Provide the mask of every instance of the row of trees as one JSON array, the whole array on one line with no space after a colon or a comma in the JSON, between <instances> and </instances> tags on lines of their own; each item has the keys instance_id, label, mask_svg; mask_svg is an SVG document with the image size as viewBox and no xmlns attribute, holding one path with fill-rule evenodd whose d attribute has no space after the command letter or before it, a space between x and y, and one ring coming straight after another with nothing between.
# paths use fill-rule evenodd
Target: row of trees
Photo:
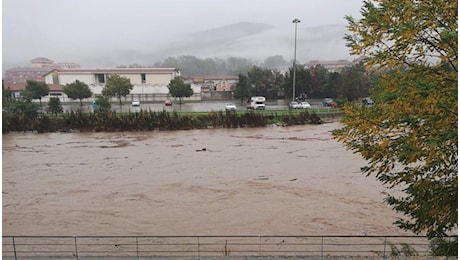
<instances>
[{"instance_id":1,"label":"row of trees","mask_svg":"<svg viewBox=\"0 0 460 260\"><path fill-rule=\"evenodd\" d=\"M25 88L18 99L15 99L11 90L7 89L6 90L2 84L3 93L2 97L3 101L3 107L15 114L21 114L26 115L29 117L36 117L39 109L43 110L41 98L49 94L49 86L44 82L40 82L32 80L27 80ZM129 79L115 74L108 77L107 82L102 92L102 96L98 96L95 102L97 107L101 110L106 110L110 109L109 97L117 97L121 103L121 97L125 96L130 93L133 87ZM63 87L63 91L69 98L80 101L80 105L83 106L83 99L89 98L94 95L88 85L77 80L75 82L67 84ZM55 97L51 97L47 107L48 112L56 114L63 111L59 98ZM35 99L40 99L40 107L31 101Z\"/></svg>"},{"instance_id":2,"label":"row of trees","mask_svg":"<svg viewBox=\"0 0 460 260\"><path fill-rule=\"evenodd\" d=\"M340 97L349 100L353 100L360 97L368 96L372 85L373 77L366 72L363 63L359 63L352 66L344 68L341 72L330 72L321 65L310 68L306 68L300 65L296 65L296 79L295 96L298 97L302 95L306 95L310 98L320 98L329 97L336 98ZM269 99L284 98L290 98L293 92L293 68L290 69L288 73L282 73L278 70L268 69L253 66L246 74L239 74L239 82L234 93L234 98L244 99L251 96L264 96Z\"/></svg>"},{"instance_id":3,"label":"row of trees","mask_svg":"<svg viewBox=\"0 0 460 260\"><path fill-rule=\"evenodd\" d=\"M241 73L245 73L250 70L254 66L259 66L265 69L273 69L277 70L288 67L289 63L280 55L275 55L268 57L260 64L250 59L238 57L229 57L225 60L220 58L207 58L203 59L190 55L185 55L177 57L170 57L161 62L154 63L154 67L171 67L181 69L181 74L185 77L194 76L217 75L237 75ZM133 64L129 67L142 67L141 65Z\"/></svg>"},{"instance_id":4,"label":"row of trees","mask_svg":"<svg viewBox=\"0 0 460 260\"><path fill-rule=\"evenodd\" d=\"M38 113L39 108L43 109L41 102L41 98L49 94L49 86L44 82L28 80L25 88L21 93L19 99L15 99L11 90L7 89L2 85L3 93L3 107L15 114L26 114L34 118ZM107 77L107 81L100 95L96 97L95 106L98 110L110 110L110 103L109 98L114 97L118 98L120 105L122 104L122 98L129 94L133 87L128 78L114 74ZM63 91L70 99L79 100L82 107L83 100L92 97L93 93L87 84L78 80L68 84L63 87ZM175 97L178 97L181 103L183 97L188 97L192 95L193 91L190 84L185 84L181 78L176 78L171 80L169 86L170 94ZM56 114L64 111L58 97L51 97L47 107L48 112ZM40 100L39 106L31 101L36 99Z\"/></svg>"}]
</instances>

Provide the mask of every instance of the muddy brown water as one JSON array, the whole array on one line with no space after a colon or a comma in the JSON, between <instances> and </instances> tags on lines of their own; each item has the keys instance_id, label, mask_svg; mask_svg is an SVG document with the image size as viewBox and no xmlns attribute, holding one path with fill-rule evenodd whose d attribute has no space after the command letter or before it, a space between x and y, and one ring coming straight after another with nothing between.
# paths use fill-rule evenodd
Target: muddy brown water
<instances>
[{"instance_id":1,"label":"muddy brown water","mask_svg":"<svg viewBox=\"0 0 460 260\"><path fill-rule=\"evenodd\" d=\"M331 130L341 126L339 122L323 124L287 127L191 130L187 131L156 132L11 134L3 135L2 195L3 215L3 235L261 235L400 235L405 234L392 224L398 216L383 201L385 189L372 177L365 177L359 170L365 163L358 155L346 150L342 144L332 139Z\"/></svg>"}]
</instances>

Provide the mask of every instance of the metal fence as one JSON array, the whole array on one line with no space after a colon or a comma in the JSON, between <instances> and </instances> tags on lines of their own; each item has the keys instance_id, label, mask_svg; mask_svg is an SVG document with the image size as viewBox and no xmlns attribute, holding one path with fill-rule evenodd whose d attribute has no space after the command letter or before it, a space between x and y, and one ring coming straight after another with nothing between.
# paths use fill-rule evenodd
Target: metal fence
<instances>
[{"instance_id":1,"label":"metal fence","mask_svg":"<svg viewBox=\"0 0 460 260\"><path fill-rule=\"evenodd\" d=\"M35 257L57 257L69 259L83 259L97 257L116 257L137 259L147 257L187 257L248 256L285 256L302 257L313 256L317 257L350 256L372 256L381 258L403 256L430 256L429 242L425 236L266 236L248 235L246 236L3 236L2 251L4 258L17 259Z\"/></svg>"}]
</instances>

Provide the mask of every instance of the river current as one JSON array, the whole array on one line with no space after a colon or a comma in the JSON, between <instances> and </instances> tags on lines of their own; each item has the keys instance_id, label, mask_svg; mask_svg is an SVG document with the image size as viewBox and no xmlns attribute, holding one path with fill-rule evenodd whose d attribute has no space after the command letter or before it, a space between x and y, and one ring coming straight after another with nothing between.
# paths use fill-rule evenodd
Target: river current
<instances>
[{"instance_id":1,"label":"river current","mask_svg":"<svg viewBox=\"0 0 460 260\"><path fill-rule=\"evenodd\" d=\"M359 170L366 163L358 155L346 150L343 145L332 138L331 131L342 126L338 121L321 125L278 127L173 131L97 133L16 133L3 135L2 176L3 235L261 235L399 235L404 233L392 224L399 216L383 202L385 189L372 177L366 177Z\"/></svg>"}]
</instances>

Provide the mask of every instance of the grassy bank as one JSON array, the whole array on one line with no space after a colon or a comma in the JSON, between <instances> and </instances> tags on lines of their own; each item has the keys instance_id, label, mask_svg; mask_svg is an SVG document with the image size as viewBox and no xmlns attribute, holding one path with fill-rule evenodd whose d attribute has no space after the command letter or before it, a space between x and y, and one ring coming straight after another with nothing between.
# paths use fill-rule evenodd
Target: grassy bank
<instances>
[{"instance_id":1,"label":"grassy bank","mask_svg":"<svg viewBox=\"0 0 460 260\"><path fill-rule=\"evenodd\" d=\"M313 113L306 110L291 110L240 111L184 112L147 111L142 110L138 112L126 113L107 112L85 113L80 111L61 114L56 116L45 114L40 115L34 118L30 118L20 115L3 112L3 122L2 133L14 132L33 131L37 132L78 131L86 132L89 131L103 131L107 132L122 131L142 131L165 130L176 130L218 128L259 127L270 125L283 125L281 126L312 124L319 124L323 123L322 117L338 115L337 113L322 113L320 117L317 113Z\"/></svg>"}]
</instances>

